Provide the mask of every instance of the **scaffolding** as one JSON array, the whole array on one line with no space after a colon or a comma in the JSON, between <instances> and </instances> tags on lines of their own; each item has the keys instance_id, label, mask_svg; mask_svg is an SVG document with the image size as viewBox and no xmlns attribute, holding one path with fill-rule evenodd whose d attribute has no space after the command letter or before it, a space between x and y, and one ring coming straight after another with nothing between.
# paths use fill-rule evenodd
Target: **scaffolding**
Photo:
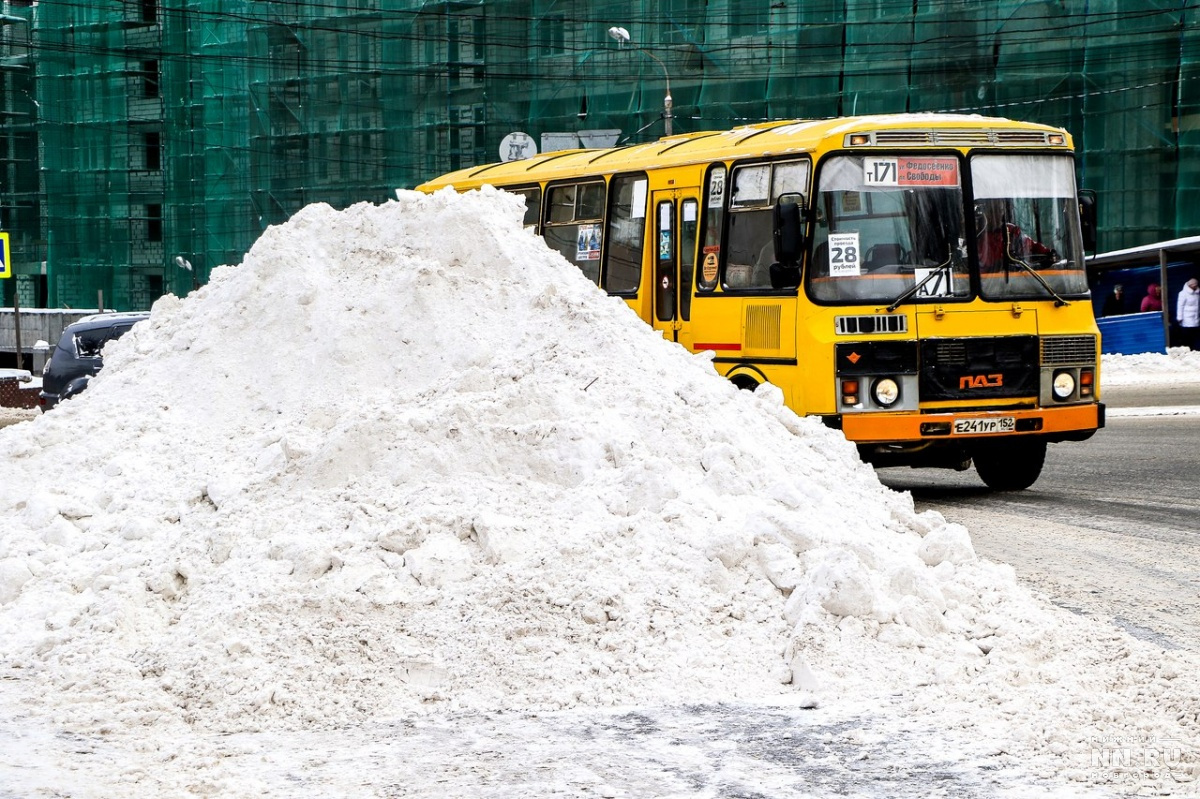
<instances>
[{"instance_id":1,"label":"scaffolding","mask_svg":"<svg viewBox=\"0 0 1200 799\"><path fill-rule=\"evenodd\" d=\"M11 256L23 266L17 273L30 273L31 278L16 277L5 281L2 304L11 304L18 299L30 308L45 303L44 284L40 277L45 261L45 243L41 233L42 193L39 178L32 60L32 3L4 2L0 7L0 229L10 232Z\"/></svg>"},{"instance_id":2,"label":"scaffolding","mask_svg":"<svg viewBox=\"0 0 1200 799\"><path fill-rule=\"evenodd\" d=\"M0 32L0 167L0 222L13 235L14 267L23 305L144 309L164 292L187 293L220 264L237 263L260 233L310 203L380 202L438 173L500 158L500 141L519 130L538 142L588 141L588 131L613 130L621 143L662 136L663 96L669 75L677 133L777 119L907 111L982 113L1061 125L1076 136L1081 184L1099 192L1102 249L1110 250L1199 232L1200 140L1200 37L1194 8L1153 0L1096 0L1038 4L1020 0L808 0L802 3L735 0L522 0L289 0L101 0L91 3L8 2ZM632 41L624 46L606 35L614 24L628 28Z\"/></svg>"}]
</instances>

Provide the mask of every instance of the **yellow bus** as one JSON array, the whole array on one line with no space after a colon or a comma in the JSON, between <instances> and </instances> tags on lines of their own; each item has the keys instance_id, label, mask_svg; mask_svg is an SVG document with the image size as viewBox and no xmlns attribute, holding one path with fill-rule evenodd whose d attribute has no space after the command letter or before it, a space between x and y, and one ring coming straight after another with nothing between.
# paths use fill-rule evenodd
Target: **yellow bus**
<instances>
[{"instance_id":1,"label":"yellow bus","mask_svg":"<svg viewBox=\"0 0 1200 799\"><path fill-rule=\"evenodd\" d=\"M1076 188L1072 139L1062 128L972 115L903 114L779 122L679 135L633 146L564 151L459 170L417 187L463 191L491 185L526 197L526 223L599 287L624 301L666 337L694 352L713 351L716 369L742 389L772 382L798 415L817 415L857 445L864 460L877 466L975 467L982 481L995 490L1021 490L1038 480L1049 443L1084 440L1104 425L1104 406L1099 401L1099 341L1085 274L1084 249L1094 249L1094 205Z\"/></svg>"}]
</instances>

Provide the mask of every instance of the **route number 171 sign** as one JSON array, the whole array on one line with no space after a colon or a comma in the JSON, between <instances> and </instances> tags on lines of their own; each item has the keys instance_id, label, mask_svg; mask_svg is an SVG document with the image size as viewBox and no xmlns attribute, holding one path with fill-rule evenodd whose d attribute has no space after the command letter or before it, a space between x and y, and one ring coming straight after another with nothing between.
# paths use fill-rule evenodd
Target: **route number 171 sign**
<instances>
[{"instance_id":1,"label":"route number 171 sign","mask_svg":"<svg viewBox=\"0 0 1200 799\"><path fill-rule=\"evenodd\" d=\"M958 159L951 157L881 157L863 159L863 183L868 186L893 187L953 187L959 185Z\"/></svg>"}]
</instances>

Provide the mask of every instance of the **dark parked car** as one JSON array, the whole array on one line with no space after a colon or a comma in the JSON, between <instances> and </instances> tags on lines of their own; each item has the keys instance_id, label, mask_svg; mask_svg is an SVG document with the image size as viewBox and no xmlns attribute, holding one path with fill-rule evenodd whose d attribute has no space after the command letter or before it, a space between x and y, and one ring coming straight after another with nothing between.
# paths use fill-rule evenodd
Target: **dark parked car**
<instances>
[{"instance_id":1,"label":"dark parked car","mask_svg":"<svg viewBox=\"0 0 1200 799\"><path fill-rule=\"evenodd\" d=\"M148 312L104 313L84 317L66 328L45 367L42 376L42 389L39 396L42 411L51 409L58 403L83 391L92 377L99 372L102 366L101 352L106 343L120 337L137 323L150 317Z\"/></svg>"}]
</instances>

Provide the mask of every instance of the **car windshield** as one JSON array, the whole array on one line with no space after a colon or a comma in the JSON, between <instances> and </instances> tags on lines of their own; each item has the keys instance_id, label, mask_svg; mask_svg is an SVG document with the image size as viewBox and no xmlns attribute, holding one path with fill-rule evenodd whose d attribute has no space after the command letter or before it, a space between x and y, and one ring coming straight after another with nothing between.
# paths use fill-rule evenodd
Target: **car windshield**
<instances>
[{"instance_id":1,"label":"car windshield","mask_svg":"<svg viewBox=\"0 0 1200 799\"><path fill-rule=\"evenodd\" d=\"M1046 296L1049 290L1064 295L1081 295L1087 292L1072 159L1063 156L997 155L975 155L970 161L975 203L975 240L980 273L980 293L986 299L1033 298Z\"/></svg>"},{"instance_id":2,"label":"car windshield","mask_svg":"<svg viewBox=\"0 0 1200 799\"><path fill-rule=\"evenodd\" d=\"M968 299L972 296L972 264L978 264L978 291L985 300L1031 299L1087 294L1072 161L1068 155L990 154L972 156L969 165L974 202L965 203L961 159L955 154L926 156L837 156L822 165L814 204L813 255L807 279L811 297L820 302L881 302ZM969 227L963 209L975 209Z\"/></svg>"},{"instance_id":3,"label":"car windshield","mask_svg":"<svg viewBox=\"0 0 1200 799\"><path fill-rule=\"evenodd\" d=\"M840 156L827 161L822 168L814 208L816 216L812 265L808 277L811 296L818 301L844 302L849 301L891 302L922 282L912 300L970 296L969 258L966 246L960 162L957 155L919 156Z\"/></svg>"}]
</instances>

